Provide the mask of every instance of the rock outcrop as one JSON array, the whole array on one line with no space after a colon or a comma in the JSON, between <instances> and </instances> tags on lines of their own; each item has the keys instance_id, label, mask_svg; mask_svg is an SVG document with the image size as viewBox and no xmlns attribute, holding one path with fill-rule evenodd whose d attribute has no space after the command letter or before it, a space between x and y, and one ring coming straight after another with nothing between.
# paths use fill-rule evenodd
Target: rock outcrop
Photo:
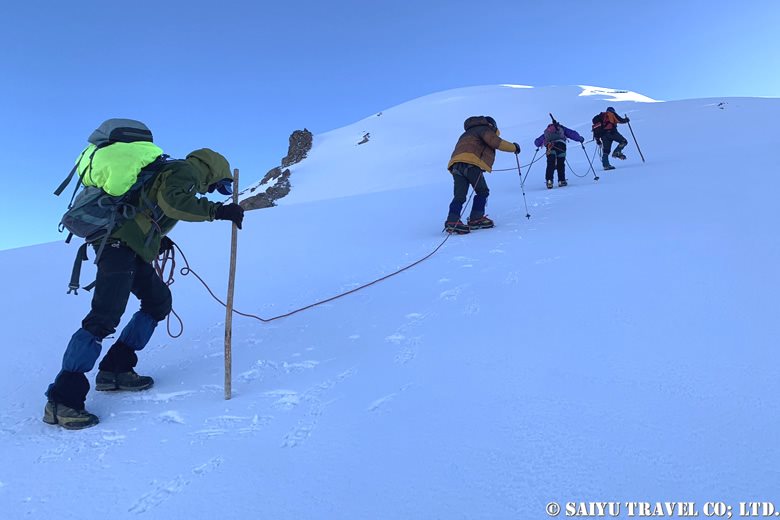
<instances>
[{"instance_id":1,"label":"rock outcrop","mask_svg":"<svg viewBox=\"0 0 780 520\"><path fill-rule=\"evenodd\" d=\"M290 192L291 186L289 179L291 173L288 167L298 163L307 157L308 152L312 149L313 137L311 132L304 128L303 130L297 130L292 133L289 139L288 153L281 161L281 165L272 169L267 173L259 184L249 189L249 193L260 191L257 195L249 196L241 201L241 206L246 210L260 209L275 206L275 201L285 196Z\"/></svg>"},{"instance_id":2,"label":"rock outcrop","mask_svg":"<svg viewBox=\"0 0 780 520\"><path fill-rule=\"evenodd\" d=\"M282 159L281 166L286 167L296 164L306 158L308 152L311 150L313 141L313 136L311 132L304 128L304 130L297 130L292 133L289 139L288 155Z\"/></svg>"}]
</instances>

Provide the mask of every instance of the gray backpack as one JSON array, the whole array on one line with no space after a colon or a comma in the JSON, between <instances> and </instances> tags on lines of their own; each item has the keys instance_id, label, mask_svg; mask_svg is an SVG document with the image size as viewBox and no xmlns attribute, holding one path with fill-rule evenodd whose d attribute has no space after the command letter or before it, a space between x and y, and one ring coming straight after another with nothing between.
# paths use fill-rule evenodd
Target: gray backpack
<instances>
[{"instance_id":1,"label":"gray backpack","mask_svg":"<svg viewBox=\"0 0 780 520\"><path fill-rule=\"evenodd\" d=\"M559 124L552 123L547 126L544 132L544 138L547 143L553 143L557 141L565 141L566 139L563 126Z\"/></svg>"},{"instance_id":2,"label":"gray backpack","mask_svg":"<svg viewBox=\"0 0 780 520\"><path fill-rule=\"evenodd\" d=\"M135 218L139 208L149 209L156 218L163 215L157 203L148 199L144 188L150 185L165 165L168 155L161 155L138 172L136 180L124 194L113 196L98 187L84 185L79 193L78 189L83 185L83 179L92 171L92 160L96 152L102 148L118 142L129 143L140 141L152 142L152 133L144 124L138 121L126 119L109 119L91 134L88 140L91 145L82 154L66 178L53 193L58 196L62 193L79 170L79 177L67 210L61 220L59 227L61 232L67 229L69 233L65 243L69 243L74 235L85 239L85 243L78 250L72 274L68 293L78 293L81 263L87 259L87 245L98 244L95 259L96 264L110 236L124 223ZM90 154L86 165L80 172L79 167L88 151ZM90 290L93 284L84 288ZM151 231L148 240L154 235Z\"/></svg>"}]
</instances>

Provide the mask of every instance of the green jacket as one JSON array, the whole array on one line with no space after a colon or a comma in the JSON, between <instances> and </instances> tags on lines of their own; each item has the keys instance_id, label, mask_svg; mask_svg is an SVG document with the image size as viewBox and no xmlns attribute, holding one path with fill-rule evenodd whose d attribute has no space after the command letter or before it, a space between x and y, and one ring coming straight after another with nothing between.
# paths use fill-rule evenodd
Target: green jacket
<instances>
[{"instance_id":1,"label":"green jacket","mask_svg":"<svg viewBox=\"0 0 780 520\"><path fill-rule=\"evenodd\" d=\"M139 204L140 209L134 219L128 221L112 234L112 238L118 239L132 249L146 262L151 262L158 254L161 238L169 232L179 220L192 222L213 221L218 207L223 204L211 202L207 198L198 196L206 193L210 184L232 177L228 161L221 155L209 149L199 149L189 154L185 160L168 162L164 167L150 187L143 190L142 195L156 206L155 211L150 210L145 204Z\"/></svg>"}]
</instances>

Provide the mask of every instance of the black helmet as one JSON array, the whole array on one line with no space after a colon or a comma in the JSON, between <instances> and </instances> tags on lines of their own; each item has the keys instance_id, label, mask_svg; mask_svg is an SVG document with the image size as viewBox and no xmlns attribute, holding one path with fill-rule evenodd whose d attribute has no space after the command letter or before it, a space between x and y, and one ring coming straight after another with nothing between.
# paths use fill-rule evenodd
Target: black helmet
<instances>
[{"instance_id":1,"label":"black helmet","mask_svg":"<svg viewBox=\"0 0 780 520\"><path fill-rule=\"evenodd\" d=\"M490 125L494 128L497 129L497 124L495 120L495 119L490 116L485 116L485 118Z\"/></svg>"},{"instance_id":2,"label":"black helmet","mask_svg":"<svg viewBox=\"0 0 780 520\"><path fill-rule=\"evenodd\" d=\"M608 112L615 113L617 112L615 110L614 107L607 107L606 111Z\"/></svg>"}]
</instances>

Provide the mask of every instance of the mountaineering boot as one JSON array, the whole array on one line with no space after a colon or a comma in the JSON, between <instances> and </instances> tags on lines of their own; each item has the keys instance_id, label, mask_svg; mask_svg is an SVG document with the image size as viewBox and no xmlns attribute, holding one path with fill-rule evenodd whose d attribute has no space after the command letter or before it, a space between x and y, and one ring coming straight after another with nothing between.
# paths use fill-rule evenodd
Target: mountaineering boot
<instances>
[{"instance_id":1,"label":"mountaineering boot","mask_svg":"<svg viewBox=\"0 0 780 520\"><path fill-rule=\"evenodd\" d=\"M621 160L626 160L627 158L622 152L616 149L612 154L612 157L617 158Z\"/></svg>"},{"instance_id":2,"label":"mountaineering boot","mask_svg":"<svg viewBox=\"0 0 780 520\"><path fill-rule=\"evenodd\" d=\"M445 222L444 232L445 231L450 234L468 234L470 231L469 227L465 225L459 220L457 221L451 221Z\"/></svg>"},{"instance_id":3,"label":"mountaineering boot","mask_svg":"<svg viewBox=\"0 0 780 520\"><path fill-rule=\"evenodd\" d=\"M606 171L607 170L611 170L615 169L615 167L609 164L605 164L603 169Z\"/></svg>"},{"instance_id":4,"label":"mountaineering boot","mask_svg":"<svg viewBox=\"0 0 780 520\"><path fill-rule=\"evenodd\" d=\"M552 189L553 187L553 182L552 180L548 180L547 179L546 184L547 189Z\"/></svg>"},{"instance_id":5,"label":"mountaineering boot","mask_svg":"<svg viewBox=\"0 0 780 520\"><path fill-rule=\"evenodd\" d=\"M494 227L494 221L485 215L476 219L468 219L468 227L470 230L485 229Z\"/></svg>"},{"instance_id":6,"label":"mountaineering boot","mask_svg":"<svg viewBox=\"0 0 780 520\"><path fill-rule=\"evenodd\" d=\"M566 187L568 184L566 180L564 179L559 181L558 184L559 187Z\"/></svg>"},{"instance_id":7,"label":"mountaineering boot","mask_svg":"<svg viewBox=\"0 0 780 520\"><path fill-rule=\"evenodd\" d=\"M85 410L77 410L64 405L56 403L53 401L48 401L45 407L43 421L48 424L57 425L70 430L77 430L91 427L99 424L99 420L96 415L89 413Z\"/></svg>"},{"instance_id":8,"label":"mountaineering boot","mask_svg":"<svg viewBox=\"0 0 780 520\"><path fill-rule=\"evenodd\" d=\"M153 377L139 375L132 369L128 370L130 371L117 373L104 370L99 370L96 377L95 389L99 391L117 391L121 390L128 391L141 391L152 387L154 383Z\"/></svg>"}]
</instances>

